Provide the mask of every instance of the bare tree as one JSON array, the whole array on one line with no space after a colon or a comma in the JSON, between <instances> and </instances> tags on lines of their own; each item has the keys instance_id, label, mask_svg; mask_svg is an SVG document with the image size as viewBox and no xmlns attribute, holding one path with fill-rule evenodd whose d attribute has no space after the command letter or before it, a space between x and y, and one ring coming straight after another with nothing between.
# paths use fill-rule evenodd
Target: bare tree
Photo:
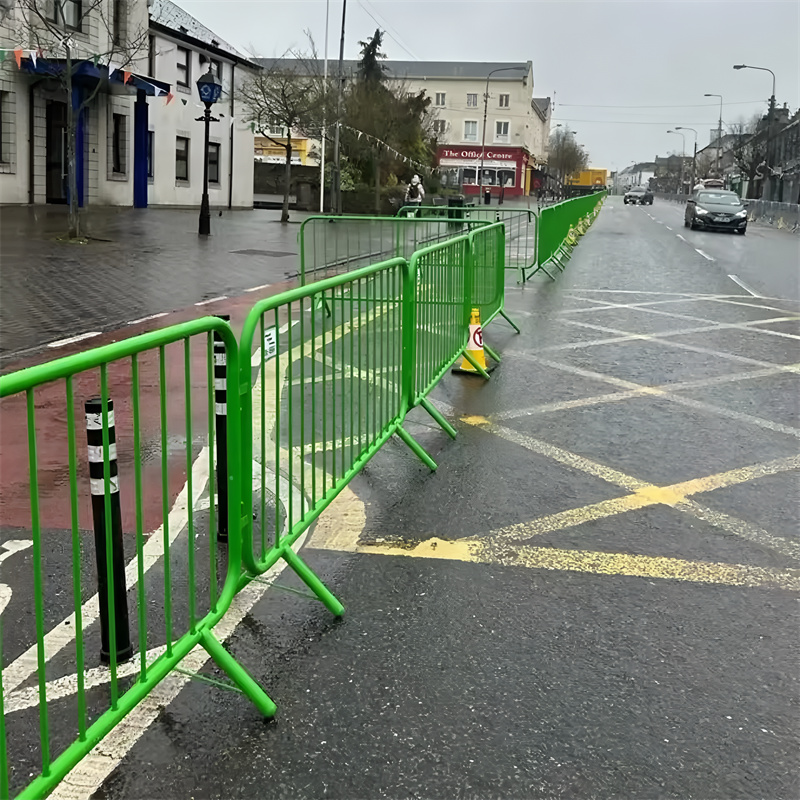
<instances>
[{"instance_id":1,"label":"bare tree","mask_svg":"<svg viewBox=\"0 0 800 800\"><path fill-rule=\"evenodd\" d=\"M110 18L106 12L108 0L83 0L82 4L66 0L17 0L17 8L21 14L11 22L16 32L39 56L36 64L47 77L57 82L66 95L66 128L68 195L68 239L81 239L81 216L79 207L77 165L77 136L78 120L100 92L107 87L107 80L98 80L92 90L82 97L80 103L74 103L74 78L81 65L90 59L96 64L112 64L120 70L124 70L145 51L148 40L148 28L146 24L129 32L127 20ZM86 30L97 23L98 39L92 44L86 45L73 38L72 32ZM125 4L112 4L115 13L124 12Z\"/></svg>"},{"instance_id":2,"label":"bare tree","mask_svg":"<svg viewBox=\"0 0 800 800\"><path fill-rule=\"evenodd\" d=\"M548 151L548 165L551 171L555 171L558 180L559 186L563 186L564 182L568 176L584 169L588 166L589 158L588 153L576 143L574 135L569 128L565 127L555 130L550 137Z\"/></svg>"},{"instance_id":3,"label":"bare tree","mask_svg":"<svg viewBox=\"0 0 800 800\"><path fill-rule=\"evenodd\" d=\"M254 75L239 88L239 98L246 106L248 119L261 136L268 139L285 150L285 180L281 223L289 223L289 201L291 174L292 136L297 133L318 136L321 129L321 121L326 95L323 78L318 69L319 62L311 36L307 32L310 48L310 53L299 53L293 50L287 51L282 58L274 60L272 64ZM284 137L272 132L277 128L286 133Z\"/></svg>"},{"instance_id":4,"label":"bare tree","mask_svg":"<svg viewBox=\"0 0 800 800\"><path fill-rule=\"evenodd\" d=\"M733 149L733 156L736 164L740 171L748 179L747 197L751 199L756 197L756 180L766 168L767 144L767 138L763 129L759 130L761 119L760 115L755 115L749 120L741 120L729 126L730 133L737 137L737 141Z\"/></svg>"}]
</instances>

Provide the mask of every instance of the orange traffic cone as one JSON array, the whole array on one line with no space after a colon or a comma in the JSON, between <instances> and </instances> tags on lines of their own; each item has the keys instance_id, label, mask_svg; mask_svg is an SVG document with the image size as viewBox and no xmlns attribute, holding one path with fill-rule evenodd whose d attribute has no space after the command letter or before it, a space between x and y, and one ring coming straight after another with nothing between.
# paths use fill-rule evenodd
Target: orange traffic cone
<instances>
[{"instance_id":1,"label":"orange traffic cone","mask_svg":"<svg viewBox=\"0 0 800 800\"><path fill-rule=\"evenodd\" d=\"M484 352L482 331L480 319L480 312L478 308L472 308L469 323L469 339L465 349L477 364L481 366L486 372L491 372L495 366L493 363L488 363ZM457 372L473 374L481 374L464 355L460 366L453 369L453 372Z\"/></svg>"}]
</instances>

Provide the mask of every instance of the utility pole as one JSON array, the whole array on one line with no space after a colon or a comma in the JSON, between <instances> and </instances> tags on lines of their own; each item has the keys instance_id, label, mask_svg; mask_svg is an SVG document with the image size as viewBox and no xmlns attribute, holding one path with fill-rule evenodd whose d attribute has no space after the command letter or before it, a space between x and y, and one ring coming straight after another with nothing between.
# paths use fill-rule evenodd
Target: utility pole
<instances>
[{"instance_id":1,"label":"utility pole","mask_svg":"<svg viewBox=\"0 0 800 800\"><path fill-rule=\"evenodd\" d=\"M343 66L345 35L346 5L347 0L343 0L343 5L339 57L339 83L337 103L337 115L334 146L334 161L331 192L332 196L332 209L341 216L342 210L340 158L340 141L341 111L343 95L344 77L344 70Z\"/></svg>"},{"instance_id":2,"label":"utility pole","mask_svg":"<svg viewBox=\"0 0 800 800\"><path fill-rule=\"evenodd\" d=\"M321 136L320 179L320 187L319 210L321 215L324 211L325 181L325 156L327 132L327 101L328 79L328 43L330 0L326 0L325 36L324 53L323 100L324 105L323 110L323 122Z\"/></svg>"}]
</instances>

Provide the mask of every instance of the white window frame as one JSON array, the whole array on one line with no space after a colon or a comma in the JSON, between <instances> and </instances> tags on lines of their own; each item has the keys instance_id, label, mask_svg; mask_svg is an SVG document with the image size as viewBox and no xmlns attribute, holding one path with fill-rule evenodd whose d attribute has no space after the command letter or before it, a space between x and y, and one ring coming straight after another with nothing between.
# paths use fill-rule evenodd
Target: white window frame
<instances>
[{"instance_id":1,"label":"white window frame","mask_svg":"<svg viewBox=\"0 0 800 800\"><path fill-rule=\"evenodd\" d=\"M467 93L467 98L466 102L467 108L478 108L478 100L477 102L478 94L476 93Z\"/></svg>"},{"instance_id":2,"label":"white window frame","mask_svg":"<svg viewBox=\"0 0 800 800\"><path fill-rule=\"evenodd\" d=\"M446 101L446 92L435 92L435 107L445 107Z\"/></svg>"},{"instance_id":3,"label":"white window frame","mask_svg":"<svg viewBox=\"0 0 800 800\"><path fill-rule=\"evenodd\" d=\"M433 130L434 134L439 135L445 134L447 127L447 121L443 119L437 119L433 121Z\"/></svg>"},{"instance_id":4,"label":"white window frame","mask_svg":"<svg viewBox=\"0 0 800 800\"><path fill-rule=\"evenodd\" d=\"M498 97L498 108L510 108L510 95L507 93L501 93Z\"/></svg>"},{"instance_id":5,"label":"white window frame","mask_svg":"<svg viewBox=\"0 0 800 800\"><path fill-rule=\"evenodd\" d=\"M463 142L478 142L478 120L464 120L463 137ZM467 133L467 124L474 124L475 128L475 138L473 139L468 138Z\"/></svg>"},{"instance_id":6,"label":"white window frame","mask_svg":"<svg viewBox=\"0 0 800 800\"><path fill-rule=\"evenodd\" d=\"M499 144L506 144L510 143L511 132L510 129L510 121L506 120L501 120L495 120L494 143ZM498 131L498 126L505 125L506 127L506 133L501 135Z\"/></svg>"}]
</instances>

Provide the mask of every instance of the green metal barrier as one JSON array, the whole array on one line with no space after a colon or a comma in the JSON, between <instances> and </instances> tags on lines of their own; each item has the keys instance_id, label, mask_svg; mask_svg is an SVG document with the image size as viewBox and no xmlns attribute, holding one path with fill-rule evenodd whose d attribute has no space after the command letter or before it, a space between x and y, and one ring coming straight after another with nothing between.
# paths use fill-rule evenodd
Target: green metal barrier
<instances>
[{"instance_id":1,"label":"green metal barrier","mask_svg":"<svg viewBox=\"0 0 800 800\"><path fill-rule=\"evenodd\" d=\"M302 285L395 257L410 259L415 251L428 245L449 239L464 232L460 223L455 225L445 217L379 217L351 215L347 216L313 216L303 221L298 235L300 258L299 280Z\"/></svg>"},{"instance_id":2,"label":"green metal barrier","mask_svg":"<svg viewBox=\"0 0 800 800\"><path fill-rule=\"evenodd\" d=\"M0 377L0 397L8 414L19 413L27 422L32 551L30 556L31 608L13 596L14 628L0 633L0 758L0 797L44 798L82 758L200 644L266 717L273 714L276 706L212 634L236 593L241 571L241 537L232 533L239 530L240 439L238 404L238 349L229 325L216 317L205 317ZM133 642L139 642L133 665L121 669L117 661L114 572L107 558L108 595L94 598L81 568L92 560L92 541L80 519L89 495L89 481L78 455L81 411L76 409L76 395L102 397L103 480L106 551L112 553L111 497L119 479L111 479L110 464L122 439L130 447L132 458L122 462L121 478L133 471L133 481L119 489L134 495L125 538L134 555L126 570ZM209 497L214 498L214 390L212 332L217 332L225 344L227 356L229 503L230 536L226 562L218 575L213 501L204 525L193 502L205 486L193 484L193 469L205 459ZM170 530L170 471L187 471L186 528ZM96 604L108 603L110 665L87 686L94 653L100 649ZM146 503L145 479L154 452L160 480L148 482L150 494L160 486L160 524L148 538L144 514L159 513ZM64 694L59 676L75 674L74 702L58 705L58 729L51 727L51 708ZM207 438L208 446L197 457L194 436L199 429ZM37 416L48 416L47 436L37 434ZM157 388L158 402L143 398L143 389ZM110 414L115 415L116 443L109 441ZM205 383L202 404L194 403L197 385ZM54 519L54 503L64 511L64 524ZM38 727L24 712L38 707ZM58 598L71 587L72 599L67 606ZM72 613L62 625L53 624L71 609ZM161 555L161 570L148 570ZM35 677L36 687L26 688L28 677ZM109 413L109 399L116 399L115 410ZM169 397L178 398L179 415ZM71 573L71 582L57 582ZM65 533L70 546L61 547ZM65 477L54 483L54 473Z\"/></svg>"},{"instance_id":3,"label":"green metal barrier","mask_svg":"<svg viewBox=\"0 0 800 800\"><path fill-rule=\"evenodd\" d=\"M437 465L401 426L409 406L407 377L411 370L413 328L413 287L406 260L397 258L334 277L261 301L250 312L243 328L241 375L243 429L253 429L253 436L244 440L242 450L243 508L254 508L256 519L243 514L244 563L251 576L262 574L283 557L334 615L342 614L343 607L290 547L390 437L396 432L432 470ZM275 517L267 534L267 512L274 499L287 494L285 518ZM258 379L252 380L251 363L264 366Z\"/></svg>"},{"instance_id":4,"label":"green metal barrier","mask_svg":"<svg viewBox=\"0 0 800 800\"><path fill-rule=\"evenodd\" d=\"M529 277L541 268L552 280L554 277L547 268L549 262L554 261L559 268L563 268L563 263L559 257L572 227L577 226L579 220L588 215L593 215L595 210L605 197L605 191L589 195L573 198L554 205L545 207L540 210L538 225L538 242L537 259L538 267L527 277Z\"/></svg>"},{"instance_id":5,"label":"green metal barrier","mask_svg":"<svg viewBox=\"0 0 800 800\"><path fill-rule=\"evenodd\" d=\"M478 224L505 223L506 229L505 240L506 246L505 263L506 269L517 269L519 283L524 283L537 268L537 216L533 210L516 208L503 208L496 206L442 207L437 206L422 206L417 214L419 219L449 217L452 225L464 225L464 230L455 233L472 231ZM397 213L399 217L405 210L401 209Z\"/></svg>"}]
</instances>

